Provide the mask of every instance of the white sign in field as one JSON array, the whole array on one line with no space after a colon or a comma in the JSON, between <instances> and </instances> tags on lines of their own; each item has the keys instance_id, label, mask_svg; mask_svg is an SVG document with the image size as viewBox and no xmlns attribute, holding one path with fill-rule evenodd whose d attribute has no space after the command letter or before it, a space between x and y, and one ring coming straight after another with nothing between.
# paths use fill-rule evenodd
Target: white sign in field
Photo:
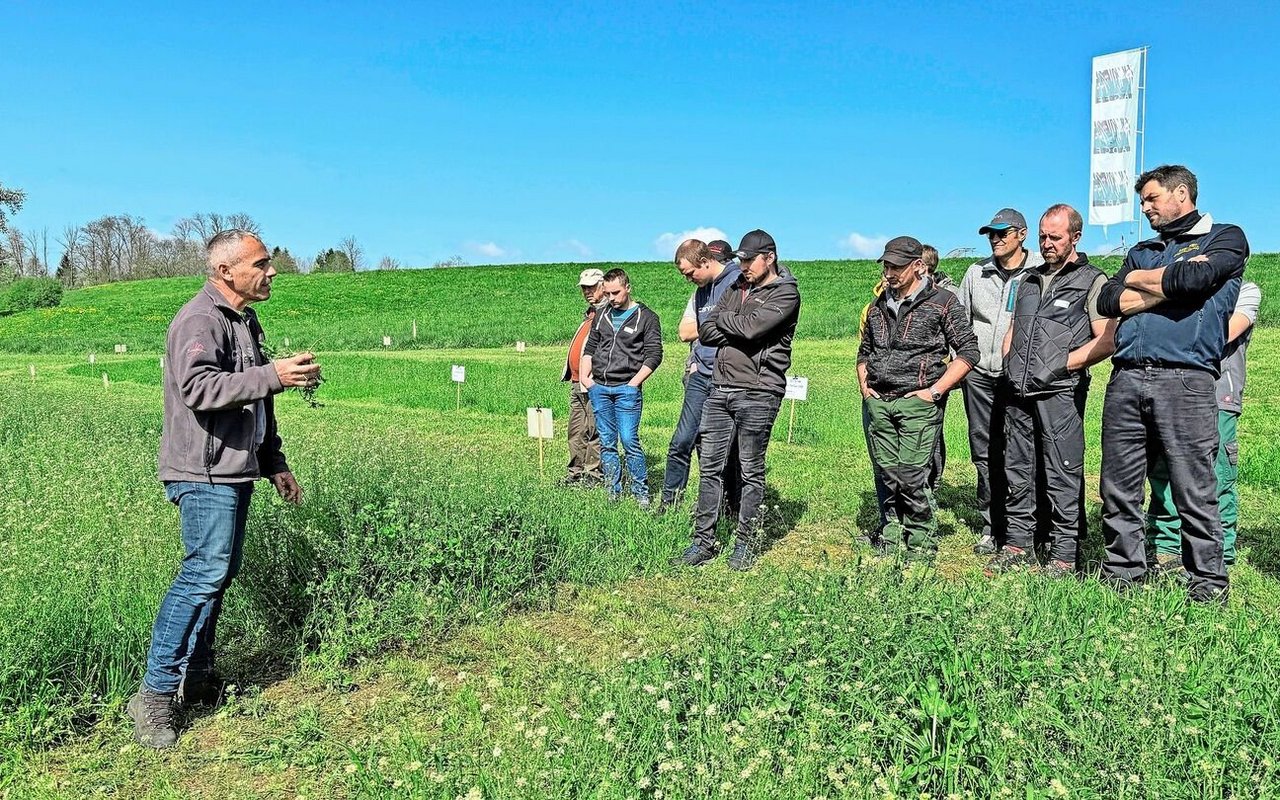
<instances>
[{"instance_id":1,"label":"white sign in field","mask_svg":"<svg viewBox=\"0 0 1280 800\"><path fill-rule=\"evenodd\" d=\"M464 383L466 379L466 368L462 365L451 365L451 380L456 383Z\"/></svg>"},{"instance_id":2,"label":"white sign in field","mask_svg":"<svg viewBox=\"0 0 1280 800\"><path fill-rule=\"evenodd\" d=\"M528 436L532 438L545 439L553 439L554 435L552 410L548 408L527 408L527 422Z\"/></svg>"},{"instance_id":3,"label":"white sign in field","mask_svg":"<svg viewBox=\"0 0 1280 800\"><path fill-rule=\"evenodd\" d=\"M118 344L114 346L114 352L117 354L122 354L127 353L127 345L122 344Z\"/></svg>"},{"instance_id":4,"label":"white sign in field","mask_svg":"<svg viewBox=\"0 0 1280 800\"><path fill-rule=\"evenodd\" d=\"M517 341L515 344L515 348L516 352L520 353L524 353L526 350L526 343L523 341Z\"/></svg>"},{"instance_id":5,"label":"white sign in field","mask_svg":"<svg viewBox=\"0 0 1280 800\"><path fill-rule=\"evenodd\" d=\"M1140 90L1145 91L1145 63L1146 49L1142 48L1095 57L1092 62L1090 174L1088 223L1094 225L1108 225L1134 222L1134 185L1138 160L1138 137L1140 133L1138 114Z\"/></svg>"},{"instance_id":6,"label":"white sign in field","mask_svg":"<svg viewBox=\"0 0 1280 800\"><path fill-rule=\"evenodd\" d=\"M391 336L383 336L382 341L384 348L389 348L392 343Z\"/></svg>"},{"instance_id":7,"label":"white sign in field","mask_svg":"<svg viewBox=\"0 0 1280 800\"><path fill-rule=\"evenodd\" d=\"M807 401L808 381L808 377L792 376L788 376L785 390L784 399L804 401Z\"/></svg>"}]
</instances>

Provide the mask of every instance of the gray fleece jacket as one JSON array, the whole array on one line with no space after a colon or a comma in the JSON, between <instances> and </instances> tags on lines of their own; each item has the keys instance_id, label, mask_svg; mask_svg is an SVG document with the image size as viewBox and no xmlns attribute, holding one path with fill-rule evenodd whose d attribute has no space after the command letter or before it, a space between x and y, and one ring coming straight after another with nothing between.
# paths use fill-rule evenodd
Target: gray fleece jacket
<instances>
[{"instance_id":1,"label":"gray fleece jacket","mask_svg":"<svg viewBox=\"0 0 1280 800\"><path fill-rule=\"evenodd\" d=\"M212 285L206 283L195 297L182 307L171 323L167 333L164 378L164 420L158 460L160 480L211 483L243 483L289 470L277 431L272 397L284 390L275 369L262 352L263 331L252 308L238 313ZM264 418L259 429L258 413Z\"/></svg>"},{"instance_id":2,"label":"gray fleece jacket","mask_svg":"<svg viewBox=\"0 0 1280 800\"><path fill-rule=\"evenodd\" d=\"M1026 269L1044 264L1038 251L1030 251L1024 248L1026 255L1022 267L1007 274L996 266L993 255L970 266L962 279L957 296L966 309L969 320L978 342L980 358L979 363L973 365L974 370L991 377L1000 376L1003 371L1003 339L1012 320L1017 288Z\"/></svg>"}]
</instances>

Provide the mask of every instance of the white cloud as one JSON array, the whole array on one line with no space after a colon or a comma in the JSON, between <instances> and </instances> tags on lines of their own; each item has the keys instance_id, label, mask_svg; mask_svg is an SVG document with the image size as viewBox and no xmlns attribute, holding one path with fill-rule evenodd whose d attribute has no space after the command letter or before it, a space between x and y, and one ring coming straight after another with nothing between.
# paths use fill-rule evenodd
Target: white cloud
<instances>
[{"instance_id":1,"label":"white cloud","mask_svg":"<svg viewBox=\"0 0 1280 800\"><path fill-rule=\"evenodd\" d=\"M589 258L594 256L594 251L589 246L577 239L572 238L562 243L564 248L572 252L579 257L584 258Z\"/></svg>"},{"instance_id":2,"label":"white cloud","mask_svg":"<svg viewBox=\"0 0 1280 800\"><path fill-rule=\"evenodd\" d=\"M857 232L853 232L839 242L842 248L851 252L854 256L862 258L875 258L881 255L889 237L881 235L867 236Z\"/></svg>"},{"instance_id":3,"label":"white cloud","mask_svg":"<svg viewBox=\"0 0 1280 800\"><path fill-rule=\"evenodd\" d=\"M500 259L508 257L512 252L492 241L487 242L471 242L467 243L467 248L473 253L482 257L494 259Z\"/></svg>"},{"instance_id":4,"label":"white cloud","mask_svg":"<svg viewBox=\"0 0 1280 800\"><path fill-rule=\"evenodd\" d=\"M661 234L655 239L654 246L659 255L666 259L670 259L681 242L687 239L696 239L706 242L717 240L727 240L727 236L720 228L710 227L701 227L677 233L669 232Z\"/></svg>"}]
</instances>

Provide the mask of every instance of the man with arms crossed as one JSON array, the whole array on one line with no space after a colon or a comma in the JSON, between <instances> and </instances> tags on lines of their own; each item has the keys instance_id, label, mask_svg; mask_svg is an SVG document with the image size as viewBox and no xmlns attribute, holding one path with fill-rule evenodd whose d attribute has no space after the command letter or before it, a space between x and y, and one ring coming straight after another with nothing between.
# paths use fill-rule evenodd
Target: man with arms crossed
<instances>
[{"instance_id":1,"label":"man with arms crossed","mask_svg":"<svg viewBox=\"0 0 1280 800\"><path fill-rule=\"evenodd\" d=\"M214 236L207 244L208 281L178 313L167 331L164 377L164 416L158 466L168 499L178 506L184 555L179 572L162 601L153 628L145 674L140 691L129 700L127 709L135 724L134 736L144 747L163 748L176 744L175 704L216 703L222 689L213 673L215 633L225 591L239 570L248 509L255 480L266 476L284 500L297 504L303 493L285 461L276 424L272 397L288 388L315 385L321 370L309 352L271 362L263 355L264 332L249 304L269 299L274 271L267 248L254 233L230 229Z\"/></svg>"},{"instance_id":2,"label":"man with arms crossed","mask_svg":"<svg viewBox=\"0 0 1280 800\"><path fill-rule=\"evenodd\" d=\"M719 348L712 378L712 391L706 402L701 423L702 447L699 494L696 508L692 545L673 563L697 566L714 559L719 548L714 534L724 491L724 477L732 444L738 445L741 500L736 540L727 565L734 570L750 570L758 555L762 527L759 512L765 489L765 459L771 431L785 392L786 372L791 362L791 346L800 310L800 296L794 276L777 262L776 243L768 233L757 229L745 235L736 254L742 273L699 327L699 339L707 346Z\"/></svg>"},{"instance_id":3,"label":"man with arms crossed","mask_svg":"<svg viewBox=\"0 0 1280 800\"><path fill-rule=\"evenodd\" d=\"M1027 233L1025 218L1015 209L1003 208L978 233L987 236L992 252L991 257L970 266L962 280L958 297L964 305L979 346L980 360L968 374L962 386L971 455L977 471L977 502L982 518L982 527L974 551L979 554L994 554L999 546L995 534L1005 528L1000 499L1005 496L1003 460L1004 438L1003 432L1004 416L1003 394L1000 385L1003 365L1002 342L1012 315L1013 299L1023 269L1041 264L1039 253L1029 253L1024 246Z\"/></svg>"},{"instance_id":4,"label":"man with arms crossed","mask_svg":"<svg viewBox=\"0 0 1280 800\"><path fill-rule=\"evenodd\" d=\"M580 273L579 286L587 306L583 320L571 341L561 380L571 382L569 406L568 436L569 462L564 483L568 485L594 486L602 481L600 443L590 402L580 382L579 370L583 349L592 324L603 303L603 271L589 267Z\"/></svg>"},{"instance_id":5,"label":"man with arms crossed","mask_svg":"<svg viewBox=\"0 0 1280 800\"><path fill-rule=\"evenodd\" d=\"M872 305L862 332L857 358L857 377L869 420L873 468L881 471L888 494L884 507L889 521L884 527L879 544L885 553L895 553L903 544L912 558L931 559L936 548L936 522L927 494L928 471L938 426L938 401L964 378L979 357L978 346L960 303L952 293L934 287L926 276L921 243L911 236L891 238L879 260L883 266L885 291Z\"/></svg>"},{"instance_id":6,"label":"man with arms crossed","mask_svg":"<svg viewBox=\"0 0 1280 800\"><path fill-rule=\"evenodd\" d=\"M1116 322L1097 312L1097 297L1108 277L1075 248L1082 236L1083 218L1074 208L1061 204L1050 207L1040 218L1039 237L1043 266L1026 269L1017 291L1012 320L1003 343L1005 378L1010 391L1005 410L1006 531L1005 544L986 566L985 574L1038 567L1034 546L1038 518L1047 523L1051 545L1046 573L1055 577L1073 576L1077 569L1079 543L1087 527L1084 512L1084 414L1090 380L1089 367L1112 355ZM1038 489L1042 489L1048 503L1037 505ZM1042 473L1045 486L1037 487Z\"/></svg>"},{"instance_id":7,"label":"man with arms crossed","mask_svg":"<svg viewBox=\"0 0 1280 800\"><path fill-rule=\"evenodd\" d=\"M1133 246L1120 270L1104 285L1097 304L1102 315L1121 317L1115 335L1114 369L1106 392L1103 414L1101 489L1106 553L1102 567L1103 580L1122 590L1142 582L1147 575L1142 498L1149 460L1158 451L1166 454L1171 495L1181 517L1182 560L1189 574L1189 597L1196 602L1226 602L1228 585L1214 465L1219 445L1215 386L1249 251L1244 232L1235 225L1217 223L1196 209L1197 177L1184 166L1167 164L1142 174L1135 184L1142 208L1157 236Z\"/></svg>"},{"instance_id":8,"label":"man with arms crossed","mask_svg":"<svg viewBox=\"0 0 1280 800\"><path fill-rule=\"evenodd\" d=\"M675 254L676 266L686 279L697 285L679 325L679 339L691 343L691 354L684 378L684 397L679 419L669 447L659 511L676 504L688 481L691 457L697 443L703 408L710 391L717 349L703 344L698 338L698 325L713 312L724 293L741 273L730 252L722 253L727 259L726 264L703 242L691 239L681 243ZM726 475L726 481L737 476L736 448L731 453ZM736 513L738 505L737 491L728 489L730 511Z\"/></svg>"},{"instance_id":9,"label":"man with arms crossed","mask_svg":"<svg viewBox=\"0 0 1280 800\"><path fill-rule=\"evenodd\" d=\"M587 389L595 416L601 447L601 458L611 501L619 499L622 492L622 467L617 448L621 439L632 493L642 508L648 508L650 504L645 455L638 435L642 409L642 385L660 364L663 356L660 324L657 315L648 307L632 298L628 274L623 269L613 269L603 275L603 289L609 305L593 321L583 352L579 370L581 385Z\"/></svg>"}]
</instances>

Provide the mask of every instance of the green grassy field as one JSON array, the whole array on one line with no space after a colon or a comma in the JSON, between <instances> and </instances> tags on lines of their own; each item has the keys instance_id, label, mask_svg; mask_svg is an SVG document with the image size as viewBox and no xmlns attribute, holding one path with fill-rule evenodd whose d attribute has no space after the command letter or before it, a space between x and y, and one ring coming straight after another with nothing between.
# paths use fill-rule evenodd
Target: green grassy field
<instances>
[{"instance_id":1,"label":"green grassy field","mask_svg":"<svg viewBox=\"0 0 1280 800\"><path fill-rule=\"evenodd\" d=\"M1121 599L1092 580L1061 584L1022 574L986 581L972 553L973 483L959 398L949 406L940 557L935 569L881 562L853 544L876 516L847 339L848 298L866 289L865 263L852 281L828 264L799 266L810 338L798 341L793 372L811 377L810 402L798 405L792 445L781 415L769 457L770 550L755 573L737 575L718 563L697 573L666 567L690 533L687 515L647 516L634 506L555 486L566 452L561 438L548 445L545 475L523 421L527 405L551 406L560 438L567 409L559 346L533 346L518 355L509 343L564 340L578 306L571 290L520 318L520 299L552 292L551 270L460 270L282 281L262 312L270 336L322 342L324 408L312 409L291 393L280 400L281 430L308 501L293 510L261 490L254 500L244 570L229 594L219 638L238 693L222 710L195 718L176 752L155 754L133 746L122 706L140 676L154 610L178 563L177 516L153 477L161 420L158 351L167 318L193 289L189 280L121 285L67 295L89 314L0 319L0 495L0 797L247 797L1280 797L1280 630L1280 498L1273 478L1280 466L1280 335L1266 326L1257 333L1242 433L1242 554L1227 610L1187 607L1178 588L1158 584ZM420 321L420 348L383 352L361 338L414 291L421 280L423 318L474 319L456 349ZM646 389L643 439L656 481L680 404L678 344ZM1089 412L1089 555L1098 556L1098 419L1105 369L1099 368ZM639 267L671 332L687 289L668 265ZM130 326L130 354L114 357L108 321ZM505 282L509 293L482 311L473 294ZM447 369L467 364L460 410Z\"/></svg>"},{"instance_id":2,"label":"green grassy field","mask_svg":"<svg viewBox=\"0 0 1280 800\"><path fill-rule=\"evenodd\" d=\"M574 329L565 323L580 311L581 299L576 287L577 274L585 265L545 265L281 276L276 279L273 300L258 307L266 329L277 343L289 337L291 348L336 351L381 349L384 335L392 338L392 349L503 347L522 341L537 345L566 341ZM68 292L58 308L0 317L0 353L112 354L114 344L125 344L131 351L160 352L168 320L201 284L199 277L147 281L143 290L133 283L111 284ZM801 339L855 337L859 312L880 272L872 261L787 262L802 286L803 306L798 334ZM635 296L655 309L663 320L666 340L676 342L676 325L691 290L669 263L620 264L630 272ZM1266 254L1253 257L1248 274L1263 288L1262 325L1280 324L1280 255ZM959 280L969 262L949 259L941 268ZM1109 272L1119 265L1118 258L1101 262ZM411 338L415 320L418 327L418 339Z\"/></svg>"}]
</instances>

